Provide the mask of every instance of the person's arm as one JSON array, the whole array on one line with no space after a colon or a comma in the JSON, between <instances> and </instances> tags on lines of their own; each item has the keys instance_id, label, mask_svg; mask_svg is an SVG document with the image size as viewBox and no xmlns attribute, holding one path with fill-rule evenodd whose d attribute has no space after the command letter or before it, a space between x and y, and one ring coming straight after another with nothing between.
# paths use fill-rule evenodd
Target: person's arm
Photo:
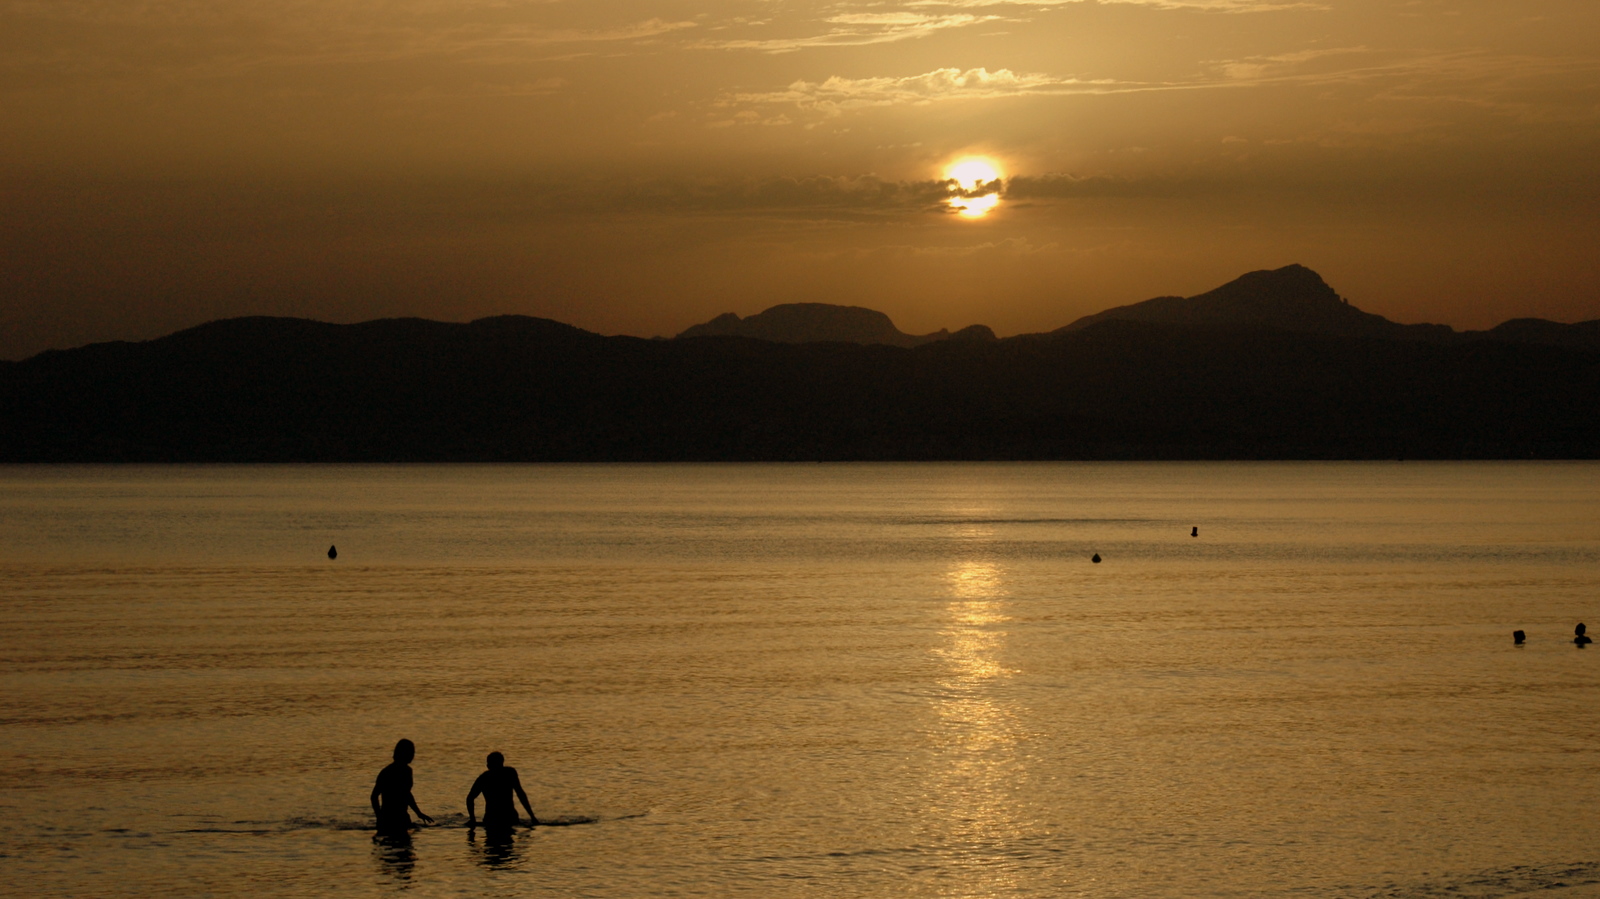
<instances>
[{"instance_id":1,"label":"person's arm","mask_svg":"<svg viewBox=\"0 0 1600 899\"><path fill-rule=\"evenodd\" d=\"M381 817L380 794L382 783L382 776L381 773L374 785L370 798L371 804L375 817Z\"/></svg>"},{"instance_id":2,"label":"person's arm","mask_svg":"<svg viewBox=\"0 0 1600 899\"><path fill-rule=\"evenodd\" d=\"M540 824L532 809L527 796L520 782L520 777L513 773L512 778L512 782L515 793L528 815L531 826Z\"/></svg>"},{"instance_id":3,"label":"person's arm","mask_svg":"<svg viewBox=\"0 0 1600 899\"><path fill-rule=\"evenodd\" d=\"M475 781L467 797L466 802L468 813L468 826L471 827L476 824L475 801L481 792L479 781Z\"/></svg>"},{"instance_id":4,"label":"person's arm","mask_svg":"<svg viewBox=\"0 0 1600 899\"><path fill-rule=\"evenodd\" d=\"M428 824L434 823L434 819L422 812L418 806L413 796L408 793L408 804L410 809L414 811L422 821Z\"/></svg>"}]
</instances>

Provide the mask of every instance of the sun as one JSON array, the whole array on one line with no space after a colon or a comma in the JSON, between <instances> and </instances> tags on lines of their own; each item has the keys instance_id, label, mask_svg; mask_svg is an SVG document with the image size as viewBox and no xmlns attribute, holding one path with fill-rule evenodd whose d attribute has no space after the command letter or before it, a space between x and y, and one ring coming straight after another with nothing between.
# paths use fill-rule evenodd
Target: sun
<instances>
[{"instance_id":1,"label":"sun","mask_svg":"<svg viewBox=\"0 0 1600 899\"><path fill-rule=\"evenodd\" d=\"M963 217L975 219L984 217L1000 204L999 182L1004 176L995 160L984 157L970 156L957 159L944 169L944 180L951 185L951 195L947 200L948 205Z\"/></svg>"}]
</instances>

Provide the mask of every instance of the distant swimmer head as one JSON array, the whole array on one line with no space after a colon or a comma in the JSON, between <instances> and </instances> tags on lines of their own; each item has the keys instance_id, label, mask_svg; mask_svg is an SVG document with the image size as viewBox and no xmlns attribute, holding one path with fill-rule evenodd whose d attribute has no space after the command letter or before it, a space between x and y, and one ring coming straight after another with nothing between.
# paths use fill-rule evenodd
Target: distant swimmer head
<instances>
[{"instance_id":1,"label":"distant swimmer head","mask_svg":"<svg viewBox=\"0 0 1600 899\"><path fill-rule=\"evenodd\" d=\"M402 739L397 742L393 751L393 759L397 762L407 764L414 759L415 753L415 747L413 742L408 739Z\"/></svg>"},{"instance_id":2,"label":"distant swimmer head","mask_svg":"<svg viewBox=\"0 0 1600 899\"><path fill-rule=\"evenodd\" d=\"M1580 637L1586 635L1586 625L1583 623L1578 623L1575 628L1575 635Z\"/></svg>"},{"instance_id":3,"label":"distant swimmer head","mask_svg":"<svg viewBox=\"0 0 1600 899\"><path fill-rule=\"evenodd\" d=\"M504 757L502 753L495 751L488 754L486 762L488 769L498 769L504 766Z\"/></svg>"},{"instance_id":4,"label":"distant swimmer head","mask_svg":"<svg viewBox=\"0 0 1600 899\"><path fill-rule=\"evenodd\" d=\"M1091 561L1096 564L1100 564L1102 560L1100 555L1097 553L1092 556Z\"/></svg>"},{"instance_id":5,"label":"distant swimmer head","mask_svg":"<svg viewBox=\"0 0 1600 899\"><path fill-rule=\"evenodd\" d=\"M1525 632L1521 630L1515 630L1513 633L1514 644L1519 646L1524 644L1526 639Z\"/></svg>"},{"instance_id":6,"label":"distant swimmer head","mask_svg":"<svg viewBox=\"0 0 1600 899\"><path fill-rule=\"evenodd\" d=\"M1192 537L1198 537L1198 527L1192 527L1191 534Z\"/></svg>"},{"instance_id":7,"label":"distant swimmer head","mask_svg":"<svg viewBox=\"0 0 1600 899\"><path fill-rule=\"evenodd\" d=\"M331 560L336 559L338 554L337 551L336 546L331 545L327 553L328 558Z\"/></svg>"}]
</instances>

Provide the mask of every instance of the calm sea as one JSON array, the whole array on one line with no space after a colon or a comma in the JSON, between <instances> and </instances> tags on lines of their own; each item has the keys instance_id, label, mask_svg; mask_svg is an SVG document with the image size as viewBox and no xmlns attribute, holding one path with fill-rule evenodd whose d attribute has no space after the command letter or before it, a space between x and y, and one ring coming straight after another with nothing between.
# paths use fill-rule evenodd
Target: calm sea
<instances>
[{"instance_id":1,"label":"calm sea","mask_svg":"<svg viewBox=\"0 0 1600 899\"><path fill-rule=\"evenodd\" d=\"M0 889L17 896L340 896L1318 897L1595 896L1600 880L1600 649L1572 645L1574 624L1600 625L1600 466L1589 464L1042 464L375 467L0 467ZM518 768L539 815L566 823L491 842L462 826L465 793L492 749ZM398 737L416 741L416 799L440 823L401 845L374 843L366 795Z\"/></svg>"}]
</instances>

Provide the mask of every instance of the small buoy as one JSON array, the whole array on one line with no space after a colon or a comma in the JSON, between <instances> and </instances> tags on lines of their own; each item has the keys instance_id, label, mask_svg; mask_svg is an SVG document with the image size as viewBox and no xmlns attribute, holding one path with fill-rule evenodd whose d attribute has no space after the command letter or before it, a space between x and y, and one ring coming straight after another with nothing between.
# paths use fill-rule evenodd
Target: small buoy
<instances>
[{"instance_id":1,"label":"small buoy","mask_svg":"<svg viewBox=\"0 0 1600 899\"><path fill-rule=\"evenodd\" d=\"M1514 644L1519 646L1524 644L1525 640L1525 633L1521 630L1515 630L1513 633Z\"/></svg>"},{"instance_id":2,"label":"small buoy","mask_svg":"<svg viewBox=\"0 0 1600 899\"><path fill-rule=\"evenodd\" d=\"M1191 537L1198 537L1198 527L1196 526L1191 529Z\"/></svg>"},{"instance_id":3,"label":"small buoy","mask_svg":"<svg viewBox=\"0 0 1600 899\"><path fill-rule=\"evenodd\" d=\"M1096 564L1100 563L1102 560L1099 554L1097 553L1092 556L1091 561Z\"/></svg>"},{"instance_id":4,"label":"small buoy","mask_svg":"<svg viewBox=\"0 0 1600 899\"><path fill-rule=\"evenodd\" d=\"M332 560L337 558L337 551L336 546L331 545L327 553L328 558Z\"/></svg>"}]
</instances>

